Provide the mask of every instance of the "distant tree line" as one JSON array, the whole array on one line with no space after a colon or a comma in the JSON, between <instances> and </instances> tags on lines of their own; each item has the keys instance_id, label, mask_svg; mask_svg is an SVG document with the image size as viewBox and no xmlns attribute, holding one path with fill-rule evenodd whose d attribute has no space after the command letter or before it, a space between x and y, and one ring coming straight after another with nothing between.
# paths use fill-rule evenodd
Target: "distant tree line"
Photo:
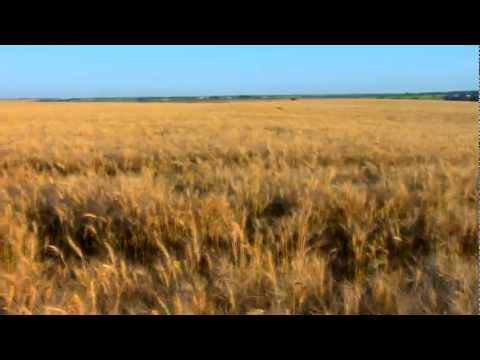
<instances>
[{"instance_id":1,"label":"distant tree line","mask_svg":"<svg viewBox=\"0 0 480 360\"><path fill-rule=\"evenodd\" d=\"M479 97L479 95L478 91L466 91L462 92L453 92L449 93L445 96L445 100L467 101L478 101Z\"/></svg>"},{"instance_id":2,"label":"distant tree line","mask_svg":"<svg viewBox=\"0 0 480 360\"><path fill-rule=\"evenodd\" d=\"M301 99L318 98L367 98L390 99L408 99L441 100L472 101L478 101L478 91L453 91L449 92L436 92L414 93L394 93L372 94L360 94L316 95L244 95L222 96L180 97L182 96L172 97L121 97L99 98L75 98L63 99L53 98L36 100L50 102L56 101L67 102L86 102L90 101L97 102L189 102L247 100L260 100L289 99L293 101Z\"/></svg>"}]
</instances>

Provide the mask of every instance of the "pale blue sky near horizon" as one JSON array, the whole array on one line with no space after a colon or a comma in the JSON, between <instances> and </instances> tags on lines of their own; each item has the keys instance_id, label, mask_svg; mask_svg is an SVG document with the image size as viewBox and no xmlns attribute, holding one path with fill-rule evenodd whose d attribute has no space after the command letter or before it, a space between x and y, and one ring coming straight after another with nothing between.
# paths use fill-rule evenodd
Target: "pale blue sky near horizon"
<instances>
[{"instance_id":1,"label":"pale blue sky near horizon","mask_svg":"<svg viewBox=\"0 0 480 360\"><path fill-rule=\"evenodd\" d=\"M0 98L86 97L195 96L223 95L320 94L478 90L478 46L419 45L405 46L394 45L382 46L359 45L347 46L252 45L246 46L235 45L153 46L109 46L105 45L85 46L18 46L0 45Z\"/></svg>"}]
</instances>

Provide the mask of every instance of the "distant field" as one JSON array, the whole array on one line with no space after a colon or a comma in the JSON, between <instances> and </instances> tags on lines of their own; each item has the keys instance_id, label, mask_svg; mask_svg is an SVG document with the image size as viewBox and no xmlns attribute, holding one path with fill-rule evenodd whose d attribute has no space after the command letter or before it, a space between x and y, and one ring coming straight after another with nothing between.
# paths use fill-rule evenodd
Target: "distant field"
<instances>
[{"instance_id":1,"label":"distant field","mask_svg":"<svg viewBox=\"0 0 480 360\"><path fill-rule=\"evenodd\" d=\"M477 230L476 209L477 149L476 127L478 104L471 102L353 99L301 100L303 99L207 103L92 103L0 101L0 313L43 314L339 314L473 314L477 312Z\"/></svg>"},{"instance_id":2,"label":"distant field","mask_svg":"<svg viewBox=\"0 0 480 360\"><path fill-rule=\"evenodd\" d=\"M282 100L331 99L395 99L434 100L449 100L472 101L478 101L478 91L456 91L452 92L438 92L416 93L388 93L366 94L344 94L322 95L251 95L229 96L177 97L119 97L97 98L75 98L57 99L53 98L35 99L41 102L139 102L143 103L156 102L189 103L206 102L259 101L274 100L278 101Z\"/></svg>"}]
</instances>

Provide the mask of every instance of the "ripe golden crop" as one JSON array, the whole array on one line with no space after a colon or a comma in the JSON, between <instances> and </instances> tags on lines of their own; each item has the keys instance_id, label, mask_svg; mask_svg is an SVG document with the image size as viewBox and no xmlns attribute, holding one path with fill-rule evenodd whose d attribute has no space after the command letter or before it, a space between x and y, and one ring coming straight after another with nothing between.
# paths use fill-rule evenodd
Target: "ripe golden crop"
<instances>
[{"instance_id":1,"label":"ripe golden crop","mask_svg":"<svg viewBox=\"0 0 480 360\"><path fill-rule=\"evenodd\" d=\"M367 314L477 313L476 136L477 104L445 101L343 99L206 103L78 103L0 102L0 312L31 314L108 314L113 313L152 314Z\"/></svg>"}]
</instances>

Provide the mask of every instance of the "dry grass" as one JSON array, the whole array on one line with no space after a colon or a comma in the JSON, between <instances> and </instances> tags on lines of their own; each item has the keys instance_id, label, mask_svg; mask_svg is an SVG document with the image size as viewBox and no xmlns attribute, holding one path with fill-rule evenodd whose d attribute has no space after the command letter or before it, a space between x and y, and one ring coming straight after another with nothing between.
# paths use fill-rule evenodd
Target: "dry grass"
<instances>
[{"instance_id":1,"label":"dry grass","mask_svg":"<svg viewBox=\"0 0 480 360\"><path fill-rule=\"evenodd\" d=\"M392 100L301 100L285 101L202 104L65 103L0 102L0 312L22 314L422 314L454 313L469 314L477 313L476 136L476 103Z\"/></svg>"}]
</instances>

